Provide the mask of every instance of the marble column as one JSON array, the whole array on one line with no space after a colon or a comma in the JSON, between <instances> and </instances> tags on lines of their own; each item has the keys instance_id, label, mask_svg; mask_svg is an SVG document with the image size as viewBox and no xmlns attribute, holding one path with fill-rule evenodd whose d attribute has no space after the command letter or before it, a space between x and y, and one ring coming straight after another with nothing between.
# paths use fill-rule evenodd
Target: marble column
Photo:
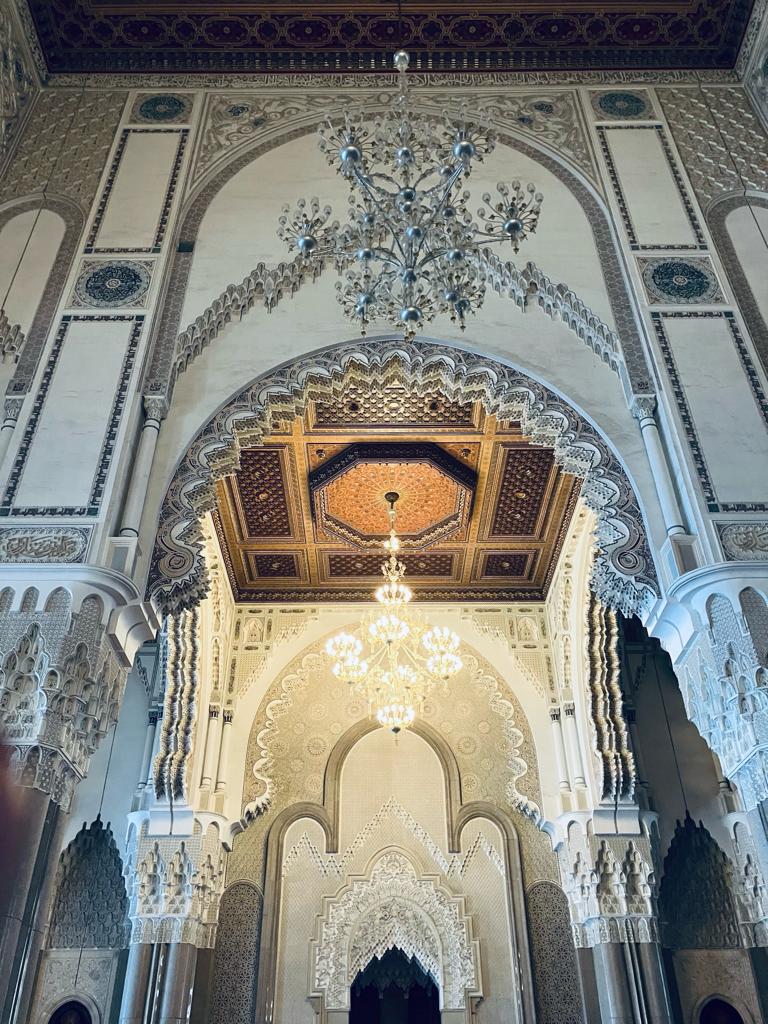
<instances>
[{"instance_id":1,"label":"marble column","mask_svg":"<svg viewBox=\"0 0 768 1024\"><path fill-rule=\"evenodd\" d=\"M593 948L597 989L600 1008L601 1024L638 1024L628 983L624 948L622 943L614 942L597 943Z\"/></svg>"},{"instance_id":2,"label":"marble column","mask_svg":"<svg viewBox=\"0 0 768 1024\"><path fill-rule=\"evenodd\" d=\"M223 712L223 722L219 755L216 786L216 792L223 792L226 788L227 781L226 777L230 743L231 743L232 723L233 713L231 709L225 709Z\"/></svg>"},{"instance_id":3,"label":"marble column","mask_svg":"<svg viewBox=\"0 0 768 1024\"><path fill-rule=\"evenodd\" d=\"M586 781L582 759L575 714L575 707L573 703L565 703L563 707L565 718L565 746L570 770L570 774L574 784L578 788L586 788Z\"/></svg>"},{"instance_id":4,"label":"marble column","mask_svg":"<svg viewBox=\"0 0 768 1024\"><path fill-rule=\"evenodd\" d=\"M151 767L152 757L155 744L155 736L158 719L158 713L154 710L150 710L148 714L148 722L140 770L138 788L141 789L145 788L148 783Z\"/></svg>"},{"instance_id":5,"label":"marble column","mask_svg":"<svg viewBox=\"0 0 768 1024\"><path fill-rule=\"evenodd\" d=\"M632 406L632 413L638 422L649 462L666 530L668 536L686 533L680 510L655 415L656 401L655 397L650 396L635 399Z\"/></svg>"},{"instance_id":6,"label":"marble column","mask_svg":"<svg viewBox=\"0 0 768 1024\"><path fill-rule=\"evenodd\" d=\"M11 443L13 435L21 410L23 402L23 398L6 398L4 405L4 414L2 422L0 426L0 468L2 466ZM4 476L0 480L0 484L4 485L5 480Z\"/></svg>"},{"instance_id":7,"label":"marble column","mask_svg":"<svg viewBox=\"0 0 768 1024\"><path fill-rule=\"evenodd\" d=\"M159 410L155 410L145 398L146 418L143 425L131 473L129 477L120 530L120 536L138 536L151 471L161 424L161 416Z\"/></svg>"},{"instance_id":8,"label":"marble column","mask_svg":"<svg viewBox=\"0 0 768 1024\"><path fill-rule=\"evenodd\" d=\"M560 709L555 707L550 707L550 713L555 751L555 757L560 791L564 793L571 793L571 788L567 766L567 762L563 735Z\"/></svg>"},{"instance_id":9,"label":"marble column","mask_svg":"<svg viewBox=\"0 0 768 1024\"><path fill-rule=\"evenodd\" d=\"M202 787L210 787L213 783L219 761L219 751L221 739L221 726L220 707L213 705L209 705L209 713L208 726L206 735L201 783Z\"/></svg>"},{"instance_id":10,"label":"marble column","mask_svg":"<svg viewBox=\"0 0 768 1024\"><path fill-rule=\"evenodd\" d=\"M167 949L167 957L163 981L160 1009L157 1024L187 1024L191 1007L197 954L197 947L189 943L171 943Z\"/></svg>"},{"instance_id":11,"label":"marble column","mask_svg":"<svg viewBox=\"0 0 768 1024\"><path fill-rule=\"evenodd\" d=\"M658 943L653 942L637 943L636 948L641 969L644 1001L648 1020L660 1024L672 1024L673 1016L661 950Z\"/></svg>"},{"instance_id":12,"label":"marble column","mask_svg":"<svg viewBox=\"0 0 768 1024\"><path fill-rule=\"evenodd\" d=\"M8 808L3 801L3 834L0 849L0 964L0 1020L8 1022L20 1019L18 1015L24 999L24 989L29 986L29 973L34 977L36 951L40 946L42 922L47 919L47 900L51 886L50 876L56 875L53 862L59 851L57 843L60 833L60 810L47 794L35 789L13 786L4 777L0 782L7 790L2 794L8 800Z\"/></svg>"},{"instance_id":13,"label":"marble column","mask_svg":"<svg viewBox=\"0 0 768 1024\"><path fill-rule=\"evenodd\" d=\"M130 945L129 949L118 1024L144 1024L154 948L151 943L136 943Z\"/></svg>"}]
</instances>

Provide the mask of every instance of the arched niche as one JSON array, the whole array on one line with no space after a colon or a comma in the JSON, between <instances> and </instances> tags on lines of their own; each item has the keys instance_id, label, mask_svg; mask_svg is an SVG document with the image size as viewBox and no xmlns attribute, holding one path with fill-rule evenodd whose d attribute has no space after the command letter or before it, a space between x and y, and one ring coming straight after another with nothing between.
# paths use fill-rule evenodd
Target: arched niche
<instances>
[{"instance_id":1,"label":"arched niche","mask_svg":"<svg viewBox=\"0 0 768 1024\"><path fill-rule=\"evenodd\" d=\"M741 195L729 197L715 204L708 212L708 222L740 309L763 367L768 373L768 250L765 239L768 235L768 197L759 194Z\"/></svg>"},{"instance_id":2,"label":"arched niche","mask_svg":"<svg viewBox=\"0 0 768 1024\"><path fill-rule=\"evenodd\" d=\"M284 809L269 828L264 886L265 900L258 978L256 1018L299 1024L309 995L315 1010L348 1011L349 987L358 970L393 944L420 958L440 981L442 1008L455 1014L451 1019L469 1020L472 997L480 995L515 1024L534 1021L532 991L518 834L509 816L493 803L479 801L453 809L457 838L457 851L450 855L429 833L416 806L409 808L417 814L376 815L343 849L333 850L332 835L344 830L323 805L300 802ZM378 754L379 737L392 741L382 730L349 730L337 742L328 762L340 777L338 817L343 823L346 815L345 802L355 808L372 782L368 754ZM437 732L428 739L413 733L400 750L409 760L421 758L418 783L425 798L447 805L452 795L443 771L454 761L451 749ZM302 964L307 950L306 932L315 920L309 965ZM402 903L389 915L376 909L397 900ZM471 901L473 915L466 914L465 899ZM412 789L416 784L411 769L407 780ZM307 972L310 978L310 992L305 991ZM487 939L481 955L481 932Z\"/></svg>"},{"instance_id":3,"label":"arched niche","mask_svg":"<svg viewBox=\"0 0 768 1024\"><path fill-rule=\"evenodd\" d=\"M62 296L84 222L84 214L78 205L67 198L55 196L32 196L0 207L0 294L4 295L10 287L5 311L10 323L20 325L24 338L16 364L11 358L0 363L0 384L4 385L13 377L10 394L23 395L30 387L56 307Z\"/></svg>"},{"instance_id":4,"label":"arched niche","mask_svg":"<svg viewBox=\"0 0 768 1024\"><path fill-rule=\"evenodd\" d=\"M317 146L316 135L313 131L287 140L254 156L220 186L204 213L196 235L195 248L178 328L184 328L231 284L240 282L260 261L271 267L292 260L295 256L277 236L278 220L285 202L293 206L300 197L319 196L322 205L331 205L337 218L345 219L349 192L346 182L329 166ZM539 149L520 139L507 137L485 161L474 168L467 186L473 196L472 211L485 191L495 192L496 182L517 179L534 182L545 197L538 232L526 241L518 257L500 248L500 255L522 265L531 260L556 282L566 282L594 312L612 327L616 327L598 247L586 209L570 185L575 179L564 163L544 158Z\"/></svg>"}]
</instances>

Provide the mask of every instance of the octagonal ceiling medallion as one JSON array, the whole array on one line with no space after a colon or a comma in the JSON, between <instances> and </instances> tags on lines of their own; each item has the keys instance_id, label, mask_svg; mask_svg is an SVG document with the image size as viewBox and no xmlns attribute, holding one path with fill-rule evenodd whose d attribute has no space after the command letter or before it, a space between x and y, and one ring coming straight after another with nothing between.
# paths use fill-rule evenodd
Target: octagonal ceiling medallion
<instances>
[{"instance_id":1,"label":"octagonal ceiling medallion","mask_svg":"<svg viewBox=\"0 0 768 1024\"><path fill-rule=\"evenodd\" d=\"M404 548L421 548L452 538L461 540L466 537L477 473L438 445L429 443L356 443L345 448L311 473L309 479L313 513L318 530L327 536L362 548L379 547L389 531L385 494L392 490L401 494L398 509L398 533Z\"/></svg>"}]
</instances>

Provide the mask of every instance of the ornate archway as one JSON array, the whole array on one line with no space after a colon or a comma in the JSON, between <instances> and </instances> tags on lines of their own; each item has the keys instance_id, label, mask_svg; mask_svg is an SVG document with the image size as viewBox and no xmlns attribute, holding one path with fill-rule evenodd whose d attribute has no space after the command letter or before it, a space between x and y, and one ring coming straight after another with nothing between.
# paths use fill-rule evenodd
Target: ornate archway
<instances>
[{"instance_id":1,"label":"ornate archway","mask_svg":"<svg viewBox=\"0 0 768 1024\"><path fill-rule=\"evenodd\" d=\"M321 996L325 1009L349 1010L351 984L358 973L375 957L381 957L389 948L398 947L409 957L416 957L425 970L438 981L441 1009L466 1011L471 996L482 994L477 943L472 939L471 922L465 911L462 899L445 893L431 878L421 878L409 858L400 850L386 850L373 863L368 877L354 879L334 898L327 901L313 949L312 995Z\"/></svg>"},{"instance_id":2,"label":"ornate archway","mask_svg":"<svg viewBox=\"0 0 768 1024\"><path fill-rule=\"evenodd\" d=\"M484 357L425 339L406 343L400 338L386 337L349 342L297 360L256 380L223 408L198 432L177 470L164 499L148 583L148 595L159 608L173 610L191 606L201 599L207 587L199 519L215 505L214 481L237 470L242 446L259 444L277 420L289 420L304 413L308 401L341 394L350 383L365 386L395 382L421 395L428 389L459 402L481 401L487 412L521 422L524 433L535 443L552 447L557 464L582 480L581 499L597 514L597 551L593 571L592 588L604 603L628 614L641 614L659 591L638 499L625 471L610 445L587 418L554 391L519 370Z\"/></svg>"}]
</instances>

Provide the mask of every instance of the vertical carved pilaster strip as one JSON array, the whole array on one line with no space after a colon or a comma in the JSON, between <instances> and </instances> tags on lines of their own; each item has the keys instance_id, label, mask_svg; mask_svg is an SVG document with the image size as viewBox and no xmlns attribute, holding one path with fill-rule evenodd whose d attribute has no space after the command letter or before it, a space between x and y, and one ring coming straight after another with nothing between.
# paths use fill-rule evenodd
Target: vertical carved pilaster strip
<instances>
[{"instance_id":1,"label":"vertical carved pilaster strip","mask_svg":"<svg viewBox=\"0 0 768 1024\"><path fill-rule=\"evenodd\" d=\"M186 797L186 771L192 749L192 738L195 722L198 681L198 661L199 647L198 642L199 610L196 605L192 610L188 610L183 613L182 638L183 649L181 663L181 685L179 694L178 717L175 748L171 763L171 787L174 799L181 800Z\"/></svg>"},{"instance_id":2,"label":"vertical carved pilaster strip","mask_svg":"<svg viewBox=\"0 0 768 1024\"><path fill-rule=\"evenodd\" d=\"M170 760L173 754L181 680L181 640L180 615L170 615L166 618L163 630L167 653L165 660L164 703L158 752L154 762L153 771L155 794L158 799L168 796L170 789Z\"/></svg>"},{"instance_id":3,"label":"vertical carved pilaster strip","mask_svg":"<svg viewBox=\"0 0 768 1024\"><path fill-rule=\"evenodd\" d=\"M634 758L629 746L627 727L623 712L623 705L620 681L620 664L618 656L618 625L615 612L605 607L592 594L588 614L589 644L589 683L591 714L601 766L600 785L603 799L614 801L623 798L633 798L636 778Z\"/></svg>"}]
</instances>

